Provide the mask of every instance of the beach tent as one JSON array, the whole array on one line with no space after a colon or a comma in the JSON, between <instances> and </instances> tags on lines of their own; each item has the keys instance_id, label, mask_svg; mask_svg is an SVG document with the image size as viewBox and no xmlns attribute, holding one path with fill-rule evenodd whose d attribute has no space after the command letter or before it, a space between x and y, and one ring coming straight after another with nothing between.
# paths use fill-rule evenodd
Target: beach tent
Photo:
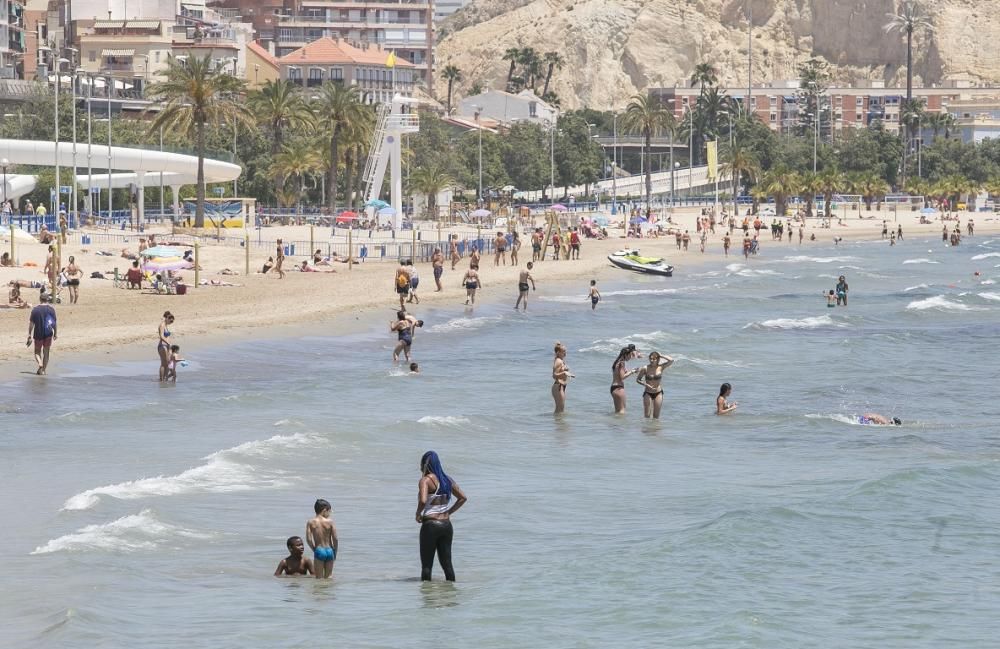
<instances>
[{"instance_id":1,"label":"beach tent","mask_svg":"<svg viewBox=\"0 0 1000 649\"><path fill-rule=\"evenodd\" d=\"M608 227L609 223L609 218L602 216L595 216L592 220L594 224L595 224L601 227Z\"/></svg>"}]
</instances>

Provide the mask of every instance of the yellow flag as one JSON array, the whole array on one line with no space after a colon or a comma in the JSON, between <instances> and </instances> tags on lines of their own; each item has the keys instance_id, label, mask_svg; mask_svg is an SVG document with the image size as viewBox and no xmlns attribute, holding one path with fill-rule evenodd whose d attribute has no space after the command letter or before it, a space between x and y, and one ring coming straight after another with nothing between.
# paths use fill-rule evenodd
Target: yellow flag
<instances>
[{"instance_id":1,"label":"yellow flag","mask_svg":"<svg viewBox=\"0 0 1000 649\"><path fill-rule=\"evenodd\" d=\"M385 63L386 67L391 68L395 67L396 61L396 56L394 51L391 51L388 56Z\"/></svg>"},{"instance_id":2,"label":"yellow flag","mask_svg":"<svg viewBox=\"0 0 1000 649\"><path fill-rule=\"evenodd\" d=\"M706 142L707 154L708 179L715 179L718 175L718 167L717 140Z\"/></svg>"}]
</instances>

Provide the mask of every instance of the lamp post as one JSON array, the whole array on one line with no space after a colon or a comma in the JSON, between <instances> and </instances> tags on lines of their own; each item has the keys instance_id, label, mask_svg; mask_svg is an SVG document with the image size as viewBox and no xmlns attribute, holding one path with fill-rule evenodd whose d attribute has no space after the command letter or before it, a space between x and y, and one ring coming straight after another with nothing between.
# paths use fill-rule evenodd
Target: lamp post
<instances>
[{"instance_id":1,"label":"lamp post","mask_svg":"<svg viewBox=\"0 0 1000 649\"><path fill-rule=\"evenodd\" d=\"M690 199L693 188L693 111L691 108L689 103L685 108L685 113L688 119L689 141L689 178L688 195Z\"/></svg>"},{"instance_id":2,"label":"lamp post","mask_svg":"<svg viewBox=\"0 0 1000 649\"><path fill-rule=\"evenodd\" d=\"M237 163L237 124L235 120L233 123L233 163ZM238 78L237 71L237 66L238 58L234 56L226 59L232 63L232 74L234 78ZM238 177L233 179L233 196L235 199L238 195ZM350 190L348 187L348 195L350 195Z\"/></svg>"},{"instance_id":3,"label":"lamp post","mask_svg":"<svg viewBox=\"0 0 1000 649\"><path fill-rule=\"evenodd\" d=\"M616 181L618 162L618 143L617 138L618 134L617 129L617 112L613 112L613 150L612 173L612 192L613 200L611 214L616 215L617 213L617 186Z\"/></svg>"},{"instance_id":4,"label":"lamp post","mask_svg":"<svg viewBox=\"0 0 1000 649\"><path fill-rule=\"evenodd\" d=\"M92 106L94 79L92 75L88 75L87 127L87 149L88 175L87 198L86 204L89 215L93 213L93 194L92 189L93 185L92 156Z\"/></svg>"},{"instance_id":5,"label":"lamp post","mask_svg":"<svg viewBox=\"0 0 1000 649\"><path fill-rule=\"evenodd\" d=\"M6 181L7 170L10 164L8 158L0 159L0 169L2 169L3 177L3 197L2 208L5 212L6 209L7 197L7 179Z\"/></svg>"},{"instance_id":6,"label":"lamp post","mask_svg":"<svg viewBox=\"0 0 1000 649\"><path fill-rule=\"evenodd\" d=\"M477 196L479 205L481 207L483 203L482 161L482 135L481 116L482 106L476 105L471 106L475 109L475 118L477 126L478 136L478 192Z\"/></svg>"},{"instance_id":7,"label":"lamp post","mask_svg":"<svg viewBox=\"0 0 1000 649\"><path fill-rule=\"evenodd\" d=\"M555 201L554 194L555 196L554 174L555 170L554 159L554 139L557 126L557 116L553 115L553 120L550 124L550 188L551 186L550 202L554 203Z\"/></svg>"},{"instance_id":8,"label":"lamp post","mask_svg":"<svg viewBox=\"0 0 1000 649\"><path fill-rule=\"evenodd\" d=\"M107 113L108 135L107 163L108 167L108 195L107 199L108 211L108 218L110 219L112 215L113 201L112 196L113 192L112 187L112 103L112 94L114 87L114 78L109 75L107 79L106 91L107 95Z\"/></svg>"}]
</instances>

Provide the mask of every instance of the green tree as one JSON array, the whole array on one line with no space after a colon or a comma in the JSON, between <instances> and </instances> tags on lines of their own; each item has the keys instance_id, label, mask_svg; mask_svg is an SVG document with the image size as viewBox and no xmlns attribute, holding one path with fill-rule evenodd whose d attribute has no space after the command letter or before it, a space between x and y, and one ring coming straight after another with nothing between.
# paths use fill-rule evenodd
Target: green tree
<instances>
[{"instance_id":1,"label":"green tree","mask_svg":"<svg viewBox=\"0 0 1000 649\"><path fill-rule=\"evenodd\" d=\"M272 137L272 153L278 153L283 149L285 129L306 129L314 124L313 116L297 85L288 80L267 81L259 90L252 91L247 98L247 104L258 122L266 126Z\"/></svg>"},{"instance_id":2,"label":"green tree","mask_svg":"<svg viewBox=\"0 0 1000 649\"><path fill-rule=\"evenodd\" d=\"M565 187L584 184L589 195L589 185L599 179L603 156L601 149L591 138L591 129L578 113L570 113L559 117L558 122L559 133L555 143L555 159L558 183Z\"/></svg>"},{"instance_id":3,"label":"green tree","mask_svg":"<svg viewBox=\"0 0 1000 649\"><path fill-rule=\"evenodd\" d=\"M645 174L645 189L647 212L650 208L652 183L651 178L651 145L652 138L658 136L674 119L673 113L667 109L659 99L648 94L637 94L632 97L627 105L621 121L623 129L627 132L635 133L644 137L644 153L646 157Z\"/></svg>"},{"instance_id":4,"label":"green tree","mask_svg":"<svg viewBox=\"0 0 1000 649\"><path fill-rule=\"evenodd\" d=\"M505 168L512 184L520 190L533 190L542 188L549 182L549 144L547 134L539 125L525 122L518 122L511 127L504 141L503 155Z\"/></svg>"},{"instance_id":5,"label":"green tree","mask_svg":"<svg viewBox=\"0 0 1000 649\"><path fill-rule=\"evenodd\" d=\"M546 72L542 94L543 99L549 93L549 89L550 83L554 70L562 68L566 61L556 52L546 52L543 57L544 63L546 66Z\"/></svg>"},{"instance_id":6,"label":"green tree","mask_svg":"<svg viewBox=\"0 0 1000 649\"><path fill-rule=\"evenodd\" d=\"M814 57L799 65L797 71L800 79L799 88L796 93L798 109L798 134L803 135L811 135L816 126L817 118L821 125L830 123L828 107L823 107L823 102L831 77L828 64L824 61Z\"/></svg>"},{"instance_id":7,"label":"green tree","mask_svg":"<svg viewBox=\"0 0 1000 649\"><path fill-rule=\"evenodd\" d=\"M739 185L743 179L748 186L754 183L761 173L759 162L750 149L744 142L736 137L731 145L727 144L723 146L721 153L722 165L720 171L722 177L729 177L731 181L734 206L734 216L737 212L736 201L739 194Z\"/></svg>"},{"instance_id":8,"label":"green tree","mask_svg":"<svg viewBox=\"0 0 1000 649\"><path fill-rule=\"evenodd\" d=\"M197 197L195 227L204 227L205 180L204 173L204 162L206 147L206 127L211 124L225 124L250 127L254 126L250 112L240 97L245 87L245 82L224 70L213 62L210 55L203 57L192 57L184 61L172 57L168 58L163 81L151 83L146 92L161 109L151 124L148 132L158 134L161 127L167 130L175 130L194 138L198 158L197 171Z\"/></svg>"},{"instance_id":9,"label":"green tree","mask_svg":"<svg viewBox=\"0 0 1000 649\"><path fill-rule=\"evenodd\" d=\"M717 72L714 66L708 62L704 62L696 65L691 75L689 80L692 86L699 85L701 90L700 94L704 94L707 88L715 86L718 82Z\"/></svg>"},{"instance_id":10,"label":"green tree","mask_svg":"<svg viewBox=\"0 0 1000 649\"><path fill-rule=\"evenodd\" d=\"M932 141L937 139L942 130L945 134L945 138L949 137L951 128L954 128L955 120L952 114L942 110L933 112L924 112L922 116L922 126L932 129Z\"/></svg>"},{"instance_id":11,"label":"green tree","mask_svg":"<svg viewBox=\"0 0 1000 649\"><path fill-rule=\"evenodd\" d=\"M338 170L340 158L340 146L342 139L346 136L359 120L364 119L362 113L364 109L357 86L350 86L327 81L320 88L315 107L319 122L328 140L329 151L328 190L328 208L335 213L338 188Z\"/></svg>"},{"instance_id":12,"label":"green tree","mask_svg":"<svg viewBox=\"0 0 1000 649\"><path fill-rule=\"evenodd\" d=\"M835 167L830 167L820 172L818 176L818 191L823 195L825 215L827 219L831 218L833 197L835 193L840 192L845 185L845 180L843 174Z\"/></svg>"},{"instance_id":13,"label":"green tree","mask_svg":"<svg viewBox=\"0 0 1000 649\"><path fill-rule=\"evenodd\" d=\"M296 204L298 213L301 214L302 200L305 193L305 179L320 167L320 157L312 143L303 138L296 138L284 144L281 151L274 158L271 171L273 176L279 183L280 188L283 189L288 180L292 178L297 180Z\"/></svg>"},{"instance_id":14,"label":"green tree","mask_svg":"<svg viewBox=\"0 0 1000 649\"><path fill-rule=\"evenodd\" d=\"M799 175L798 182L798 192L799 196L806 204L806 216L810 218L813 214L813 207L816 195L822 191L823 186L820 174L809 171L805 171Z\"/></svg>"},{"instance_id":15,"label":"green tree","mask_svg":"<svg viewBox=\"0 0 1000 649\"><path fill-rule=\"evenodd\" d=\"M443 70L442 75L447 81L447 114L451 115L453 111L452 96L453 98L453 83L462 81L462 74L460 69L454 65L447 65Z\"/></svg>"},{"instance_id":16,"label":"green tree","mask_svg":"<svg viewBox=\"0 0 1000 649\"><path fill-rule=\"evenodd\" d=\"M783 217L786 213L787 198L797 195L799 191L799 176L783 165L779 165L765 174L761 182L762 188L769 196L774 198L777 215Z\"/></svg>"},{"instance_id":17,"label":"green tree","mask_svg":"<svg viewBox=\"0 0 1000 649\"><path fill-rule=\"evenodd\" d=\"M516 67L520 61L521 57L521 49L516 47L512 47L505 50L505 51L501 59L509 61L509 67L506 82L506 88L508 92L513 91L513 81L516 69Z\"/></svg>"},{"instance_id":18,"label":"green tree","mask_svg":"<svg viewBox=\"0 0 1000 649\"><path fill-rule=\"evenodd\" d=\"M883 28L886 33L898 32L906 35L906 102L912 102L913 98L912 90L913 62L912 42L914 33L932 29L932 24L929 18L925 14L921 5L914 0L902 0L897 14L887 13L888 22L884 24ZM902 161L905 181L906 154L906 148L904 147ZM905 142L909 142L909 130L904 127L903 138Z\"/></svg>"},{"instance_id":19,"label":"green tree","mask_svg":"<svg viewBox=\"0 0 1000 649\"><path fill-rule=\"evenodd\" d=\"M425 195L428 215L433 217L437 217L437 195L452 185L453 181L447 170L441 164L432 162L415 168L408 179L412 189Z\"/></svg>"},{"instance_id":20,"label":"green tree","mask_svg":"<svg viewBox=\"0 0 1000 649\"><path fill-rule=\"evenodd\" d=\"M469 131L461 136L454 159L456 163L450 171L458 186L478 189L478 178L480 141L478 131ZM504 163L504 139L492 132L484 131L482 135L482 163L484 192L488 189L496 189L508 185L510 181Z\"/></svg>"}]
</instances>

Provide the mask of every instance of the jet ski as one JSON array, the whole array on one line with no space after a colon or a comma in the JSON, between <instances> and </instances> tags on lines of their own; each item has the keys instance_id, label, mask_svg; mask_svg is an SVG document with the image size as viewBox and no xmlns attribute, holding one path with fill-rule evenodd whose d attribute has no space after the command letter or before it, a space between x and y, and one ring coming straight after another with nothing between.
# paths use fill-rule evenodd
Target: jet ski
<instances>
[{"instance_id":1,"label":"jet ski","mask_svg":"<svg viewBox=\"0 0 1000 649\"><path fill-rule=\"evenodd\" d=\"M638 250L629 249L625 249L616 252L608 256L609 261L616 267L641 273L671 277L673 273L673 266L667 264L662 258L648 257L644 257L640 255Z\"/></svg>"}]
</instances>

